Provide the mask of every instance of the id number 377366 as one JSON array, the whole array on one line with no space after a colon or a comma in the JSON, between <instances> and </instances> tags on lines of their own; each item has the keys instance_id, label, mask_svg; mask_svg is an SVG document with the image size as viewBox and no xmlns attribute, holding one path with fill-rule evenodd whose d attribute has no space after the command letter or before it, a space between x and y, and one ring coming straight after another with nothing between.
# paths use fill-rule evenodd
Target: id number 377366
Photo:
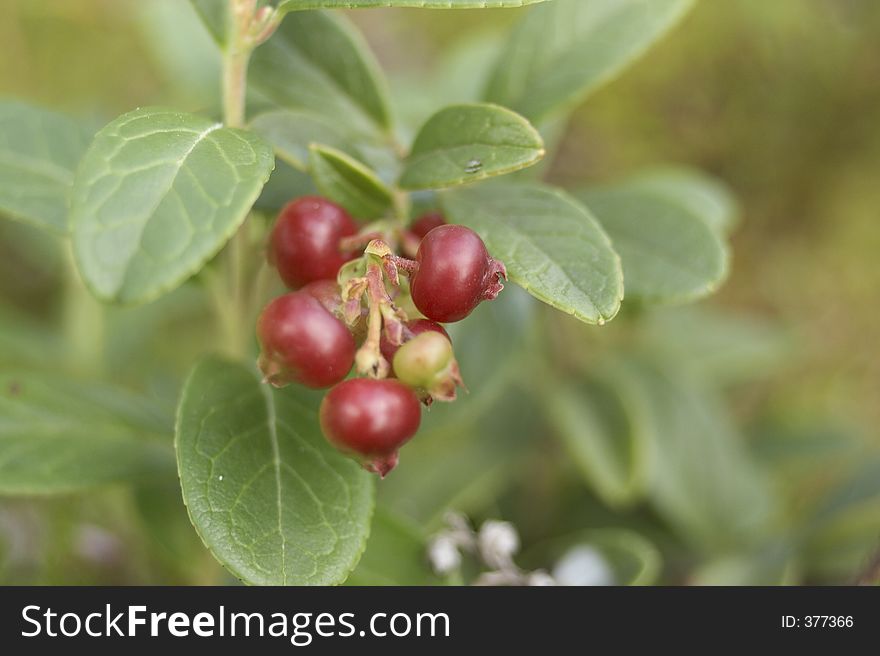
<instances>
[{"instance_id":1,"label":"id number 377366","mask_svg":"<svg viewBox=\"0 0 880 656\"><path fill-rule=\"evenodd\" d=\"M854 626L854 620L852 616L820 615L809 615L803 616L783 615L781 619L781 626L784 628L850 628Z\"/></svg>"}]
</instances>

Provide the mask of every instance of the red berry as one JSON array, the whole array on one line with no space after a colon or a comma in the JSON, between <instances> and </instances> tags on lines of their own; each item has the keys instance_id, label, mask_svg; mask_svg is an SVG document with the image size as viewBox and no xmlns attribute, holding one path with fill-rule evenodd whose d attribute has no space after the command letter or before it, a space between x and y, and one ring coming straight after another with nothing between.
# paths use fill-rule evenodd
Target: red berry
<instances>
[{"instance_id":1,"label":"red berry","mask_svg":"<svg viewBox=\"0 0 880 656\"><path fill-rule=\"evenodd\" d=\"M432 229L421 242L416 257L418 268L411 278L411 295L414 303L420 312L430 319L445 323L458 321L468 316L481 301L494 299L503 288L499 278L506 278L506 271L503 264L490 256L482 240L474 231L459 225L445 225Z\"/></svg>"},{"instance_id":2,"label":"red berry","mask_svg":"<svg viewBox=\"0 0 880 656\"><path fill-rule=\"evenodd\" d=\"M451 339L442 325L433 321L426 319L419 319L406 322L403 332L405 342L427 331L433 331L441 334L451 341ZM400 346L391 343L383 331L380 343L380 349L383 356L391 364L395 355Z\"/></svg>"},{"instance_id":3,"label":"red berry","mask_svg":"<svg viewBox=\"0 0 880 656\"><path fill-rule=\"evenodd\" d=\"M297 289L312 281L335 278L342 265L353 258L354 254L341 252L340 239L356 234L358 230L356 223L344 209L328 200L320 197L307 196L296 199L283 208L277 220L270 239L269 259L277 268L282 279L289 288Z\"/></svg>"},{"instance_id":4,"label":"red berry","mask_svg":"<svg viewBox=\"0 0 880 656\"><path fill-rule=\"evenodd\" d=\"M396 380L357 378L342 382L327 393L320 406L320 423L324 434L329 442L345 453L356 456L368 470L378 473L384 477L397 463L399 448L417 433L420 422L421 410L418 398L412 390Z\"/></svg>"},{"instance_id":5,"label":"red berry","mask_svg":"<svg viewBox=\"0 0 880 656\"><path fill-rule=\"evenodd\" d=\"M414 234L421 240L433 229L446 224L445 216L439 211L433 211L422 215L417 220L413 222L409 229Z\"/></svg>"},{"instance_id":6,"label":"red berry","mask_svg":"<svg viewBox=\"0 0 880 656\"><path fill-rule=\"evenodd\" d=\"M325 309L317 299L305 292L293 292L274 299L263 311L257 323L257 331L262 350L258 363L268 382L278 388L295 381L314 389L328 387L344 379L352 367L355 354L355 342L353 336L342 322Z\"/></svg>"}]
</instances>

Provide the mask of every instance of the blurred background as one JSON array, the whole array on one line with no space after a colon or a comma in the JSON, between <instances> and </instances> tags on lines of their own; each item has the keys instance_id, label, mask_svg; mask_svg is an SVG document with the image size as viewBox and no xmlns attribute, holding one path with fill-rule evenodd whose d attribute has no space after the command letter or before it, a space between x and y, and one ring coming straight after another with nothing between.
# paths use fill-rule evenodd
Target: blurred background
<instances>
[{"instance_id":1,"label":"blurred background","mask_svg":"<svg viewBox=\"0 0 880 656\"><path fill-rule=\"evenodd\" d=\"M664 163L684 164L704 170L729 184L740 207L740 222L732 237L732 274L716 296L691 306L666 309L625 304L621 316L600 330L553 316L516 290L453 335L472 395L457 413L432 413L425 435L408 447L401 468L382 485L378 536L401 531L424 537L439 529L448 507L464 512L476 523L490 517L512 521L521 535L523 567L549 569L578 544L600 556L582 573L586 582L649 583L876 583L880 578L880 353L878 346L880 263L880 3L870 0L703 1L672 33L574 114L544 175L566 188L606 182ZM72 113L97 126L133 107L160 103L209 113L216 107L218 56L187 3L180 0L5 0L0 9L0 93ZM75 369L148 392L162 412L173 408L181 380L205 345L203 305L193 284L146 308L99 311L71 278L62 247L27 226L3 219L0 223L0 368L28 359L30 365L51 370L54 357ZM215 583L229 580L200 544L183 511L175 478L49 499L0 499L0 583ZM470 73L521 12L377 10L350 12L388 71L403 122L419 123L439 102L467 98ZM355 582L394 582L398 565L369 552ZM425 78L437 81L429 98Z\"/></svg>"}]
</instances>

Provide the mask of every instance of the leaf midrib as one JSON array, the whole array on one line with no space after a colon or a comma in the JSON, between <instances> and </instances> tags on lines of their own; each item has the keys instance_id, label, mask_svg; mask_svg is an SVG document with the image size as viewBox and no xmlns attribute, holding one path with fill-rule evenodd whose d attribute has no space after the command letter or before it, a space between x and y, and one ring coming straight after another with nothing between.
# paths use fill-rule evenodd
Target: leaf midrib
<instances>
[{"instance_id":1,"label":"leaf midrib","mask_svg":"<svg viewBox=\"0 0 880 656\"><path fill-rule=\"evenodd\" d=\"M259 388L266 404L268 435L272 449L276 488L277 521L281 548L281 569L282 585L287 585L286 553L286 537L283 529L282 496L281 465L280 448L277 431L277 416L274 398L267 385L261 384Z\"/></svg>"},{"instance_id":2,"label":"leaf midrib","mask_svg":"<svg viewBox=\"0 0 880 656\"><path fill-rule=\"evenodd\" d=\"M126 286L131 269L131 263L143 249L143 236L150 221L158 208L171 193L177 180L185 166L187 161L198 145L202 143L213 133L223 128L223 123L214 123L204 130L197 133L188 130L184 131L195 135L194 141L180 157L163 164L163 166L171 165L174 171L169 177L168 183L164 190L159 194L143 220L139 222L138 234L135 247L121 269L122 274L116 283L111 295L117 294ZM117 133L116 137L124 142L133 142L161 132L178 132L182 130L158 130L145 134L139 134L135 137L128 139Z\"/></svg>"}]
</instances>

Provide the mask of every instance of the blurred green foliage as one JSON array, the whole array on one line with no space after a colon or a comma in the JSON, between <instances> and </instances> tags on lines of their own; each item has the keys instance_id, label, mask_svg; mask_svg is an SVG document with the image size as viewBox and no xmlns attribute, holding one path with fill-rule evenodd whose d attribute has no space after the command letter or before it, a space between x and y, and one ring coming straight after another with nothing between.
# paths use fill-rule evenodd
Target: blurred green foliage
<instances>
[{"instance_id":1,"label":"blurred green foliage","mask_svg":"<svg viewBox=\"0 0 880 656\"><path fill-rule=\"evenodd\" d=\"M502 517L518 526L525 546L523 565L548 568L566 544L588 541L606 554L622 582L711 583L847 583L862 578L880 539L880 351L877 347L880 178L880 4L871 0L704 1L670 36L574 115L545 170L553 181L571 188L614 181L624 174L670 161L709 171L730 184L740 202L741 220L734 233L732 274L717 296L694 307L655 308L625 303L622 315L601 330L556 316L513 287L452 335L472 394L459 407L432 409L421 436L405 451L404 464L381 486L377 544L401 544L402 569L391 576L370 548L352 582L424 582L414 543L439 526L444 510L453 506L475 518ZM209 111L216 105L218 57L192 12L179 0L6 0L0 10L0 93L76 113L96 125L132 107L156 103ZM194 357L213 348L203 296L192 282L155 304L133 309L102 309L71 279L64 249L30 227L0 221L0 366L108 378L136 389L169 412ZM4 583L203 583L229 581L189 527L174 473L159 470L150 484L47 499L0 500L0 580ZM378 10L352 13L392 76L404 122L416 125L435 104L414 81L432 70L439 76L434 92L447 102L465 99L485 53L520 12Z\"/></svg>"}]
</instances>

